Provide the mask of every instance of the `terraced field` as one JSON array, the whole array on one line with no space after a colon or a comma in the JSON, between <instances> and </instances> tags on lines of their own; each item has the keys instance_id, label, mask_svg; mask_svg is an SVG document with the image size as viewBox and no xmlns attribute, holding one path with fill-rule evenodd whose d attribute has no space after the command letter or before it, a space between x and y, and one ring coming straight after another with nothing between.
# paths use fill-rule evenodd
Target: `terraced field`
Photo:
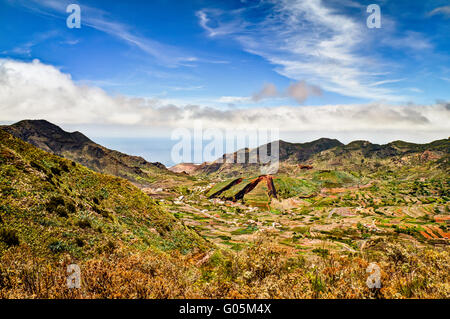
<instances>
[{"instance_id":1,"label":"terraced field","mask_svg":"<svg viewBox=\"0 0 450 319\"><path fill-rule=\"evenodd\" d=\"M397 242L412 243L419 246L433 245L442 246L448 245L449 219L450 215L448 197L449 181L446 177L426 179L422 178L400 180L395 178L380 178L376 176L360 176L342 171L318 170L312 169L295 176L279 175L272 176L276 195L274 196L265 182L260 182L241 198L235 198L258 178L244 176L219 182L206 191L198 190L184 198L176 210L183 221L208 239L221 246L239 250L248 245L261 233L269 233L278 244L298 254L311 256L334 252L349 254L364 251L367 240L385 239Z\"/></svg>"}]
</instances>

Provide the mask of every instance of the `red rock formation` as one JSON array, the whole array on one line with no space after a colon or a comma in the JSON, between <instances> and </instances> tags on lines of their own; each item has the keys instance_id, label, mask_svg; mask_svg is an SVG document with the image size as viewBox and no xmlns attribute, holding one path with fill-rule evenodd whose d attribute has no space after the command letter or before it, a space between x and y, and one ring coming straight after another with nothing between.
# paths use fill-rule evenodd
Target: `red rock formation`
<instances>
[{"instance_id":1,"label":"red rock formation","mask_svg":"<svg viewBox=\"0 0 450 319\"><path fill-rule=\"evenodd\" d=\"M276 190L273 183L273 179L272 176L263 175L253 180L234 196L234 200L238 200L243 199L244 195L252 191L260 182L265 181L267 185L269 191L268 195L277 198Z\"/></svg>"}]
</instances>

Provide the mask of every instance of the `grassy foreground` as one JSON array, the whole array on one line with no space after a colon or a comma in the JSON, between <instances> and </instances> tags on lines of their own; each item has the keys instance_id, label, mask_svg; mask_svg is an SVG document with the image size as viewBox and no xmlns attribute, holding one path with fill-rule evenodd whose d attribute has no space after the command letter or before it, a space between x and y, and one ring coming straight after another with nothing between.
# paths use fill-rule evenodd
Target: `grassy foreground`
<instances>
[{"instance_id":1,"label":"grassy foreground","mask_svg":"<svg viewBox=\"0 0 450 319\"><path fill-rule=\"evenodd\" d=\"M29 248L24 245L11 249L1 257L0 276L0 297L5 298L448 298L450 294L448 279L450 260L448 252L395 245L384 242L371 242L371 253L364 253L353 256L326 255L313 262L308 261L301 256L290 256L286 250L272 244L269 237L261 236L252 246L239 252L215 250L205 254L192 254L182 255L176 251L162 254L153 250L135 251L120 246L112 252L106 252L80 262L82 283L80 289L67 289L66 284L66 268L72 258L67 254L54 261L43 258L35 258ZM371 261L376 261L381 269L381 289L369 289L366 283L368 276L366 269Z\"/></svg>"}]
</instances>

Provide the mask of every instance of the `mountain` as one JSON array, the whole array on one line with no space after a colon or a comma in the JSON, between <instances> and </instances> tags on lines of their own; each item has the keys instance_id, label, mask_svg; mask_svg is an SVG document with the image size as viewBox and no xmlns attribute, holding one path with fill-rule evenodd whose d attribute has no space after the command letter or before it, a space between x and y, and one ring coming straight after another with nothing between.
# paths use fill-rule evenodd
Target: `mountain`
<instances>
[{"instance_id":1,"label":"mountain","mask_svg":"<svg viewBox=\"0 0 450 319\"><path fill-rule=\"evenodd\" d=\"M98 172L109 174L127 179L140 186L148 186L155 182L164 179L176 179L181 177L171 172L161 163L150 163L141 157L128 155L114 150L109 149L94 142L80 132L69 133L57 126L45 120L24 120L17 123L7 126L0 127L5 131L43 150L63 157L74 161Z\"/></svg>"},{"instance_id":2,"label":"mountain","mask_svg":"<svg viewBox=\"0 0 450 319\"><path fill-rule=\"evenodd\" d=\"M444 139L424 144L418 144L401 141L395 141L384 145L374 144L367 141L354 141L348 144L344 144L335 139L322 138L311 142L303 143L289 143L282 140L278 141L280 168L282 172L289 173L293 168L306 169L332 169L338 166L352 170L376 170L382 163L387 166L392 165L396 166L409 164L414 165L430 161L436 161L436 164L442 167L449 167L450 139ZM260 158L260 154L270 154L275 142L271 142L253 149L246 148L230 154L225 154L214 162L204 163L195 167L187 174L200 175L216 175L228 177L237 177L243 174L257 174L264 165Z\"/></svg>"},{"instance_id":3,"label":"mountain","mask_svg":"<svg viewBox=\"0 0 450 319\"><path fill-rule=\"evenodd\" d=\"M335 147L315 155L308 162L317 168L331 168L342 167L352 170L370 170L375 171L381 165L388 167L395 168L401 166L419 166L427 162L434 163L442 168L448 167L449 163L450 149L450 139L443 139L424 144L418 144L401 141L395 141L384 145L374 144L367 141L354 141L348 144Z\"/></svg>"},{"instance_id":4,"label":"mountain","mask_svg":"<svg viewBox=\"0 0 450 319\"><path fill-rule=\"evenodd\" d=\"M197 170L200 166L199 164L187 163L181 163L168 168L168 169L173 172L178 173L182 173L191 174Z\"/></svg>"},{"instance_id":5,"label":"mountain","mask_svg":"<svg viewBox=\"0 0 450 319\"><path fill-rule=\"evenodd\" d=\"M0 201L0 256L10 247L25 243L31 250L32 254L40 256L56 257L61 254L69 254L74 258L86 258L98 254L103 250L121 246L163 250L169 247L186 252L196 248L206 247L206 242L193 231L185 226L162 206L129 182L121 178L95 172L74 162L46 152L13 136L5 131L0 130L0 191L2 195ZM75 133L74 138L80 137L81 141L87 141L80 135Z\"/></svg>"},{"instance_id":6,"label":"mountain","mask_svg":"<svg viewBox=\"0 0 450 319\"><path fill-rule=\"evenodd\" d=\"M225 154L219 159L210 163L204 163L197 167L192 173L195 174L215 174L233 176L237 176L244 171L257 171L265 161L261 159L263 155L270 156L272 151L276 146L275 141L252 149L246 148L230 154ZM280 162L293 163L301 163L309 159L314 155L322 151L344 145L335 139L322 138L311 142L303 143L291 143L280 140L278 141L279 157Z\"/></svg>"}]
</instances>

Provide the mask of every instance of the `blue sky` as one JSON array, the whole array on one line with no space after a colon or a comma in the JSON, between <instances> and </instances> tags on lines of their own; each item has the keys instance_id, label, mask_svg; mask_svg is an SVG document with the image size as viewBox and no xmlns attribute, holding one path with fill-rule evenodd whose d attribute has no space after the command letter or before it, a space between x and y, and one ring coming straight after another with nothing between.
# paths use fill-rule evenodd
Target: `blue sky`
<instances>
[{"instance_id":1,"label":"blue sky","mask_svg":"<svg viewBox=\"0 0 450 319\"><path fill-rule=\"evenodd\" d=\"M282 97L269 98L254 102L247 99L271 82L282 92L293 82L303 80L322 89L322 95L310 97L301 104L318 105L333 103L361 103L379 100L395 103L432 103L450 98L450 24L449 1L438 0L426 1L352 1L348 0L310 1L287 1L282 5L268 1L88 1L25 1L1 0L0 4L1 20L4 26L0 30L1 46L0 57L26 61L37 59L44 63L56 66L64 73L69 73L77 83L101 87L112 94L166 99L185 103L206 104L228 107L230 103L245 107L265 105L299 105L294 99ZM67 29L65 7L71 3L78 3L81 7L82 29ZM381 7L382 29L368 29L366 6L376 2ZM333 30L334 23L347 26L341 30ZM287 17L289 12L298 12L295 16Z\"/></svg>"}]
</instances>

